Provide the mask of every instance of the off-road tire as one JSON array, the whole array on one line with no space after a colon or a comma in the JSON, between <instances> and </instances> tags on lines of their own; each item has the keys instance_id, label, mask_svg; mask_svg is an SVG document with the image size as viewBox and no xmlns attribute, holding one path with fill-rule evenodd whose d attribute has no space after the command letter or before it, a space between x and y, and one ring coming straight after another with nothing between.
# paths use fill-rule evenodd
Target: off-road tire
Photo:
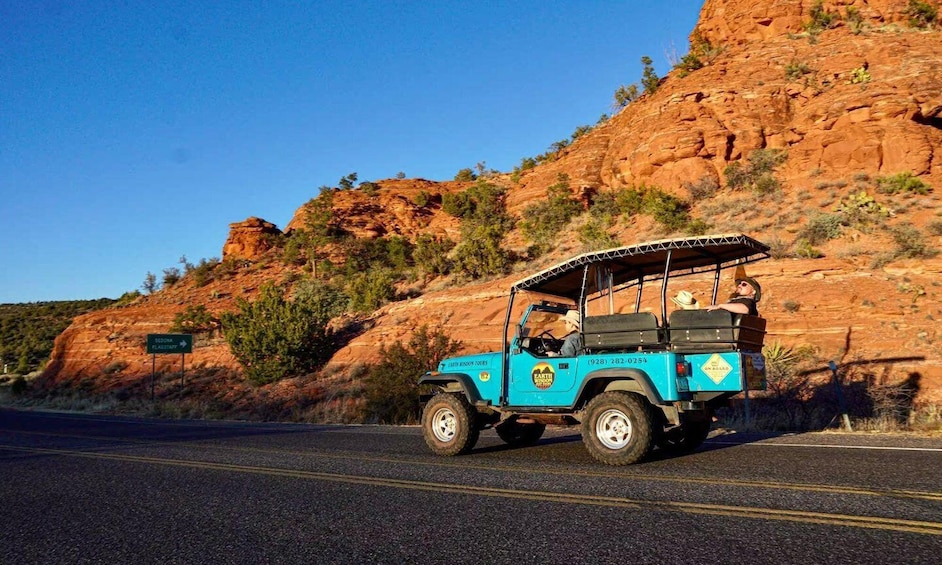
<instances>
[{"instance_id":1,"label":"off-road tire","mask_svg":"<svg viewBox=\"0 0 942 565\"><path fill-rule=\"evenodd\" d=\"M542 436L546 428L545 424L534 423L530 424L522 424L511 418L495 426L495 430L500 438L509 445L516 447L528 446L536 443Z\"/></svg>"},{"instance_id":2,"label":"off-road tire","mask_svg":"<svg viewBox=\"0 0 942 565\"><path fill-rule=\"evenodd\" d=\"M435 454L443 456L454 456L469 452L477 442L480 431L477 425L476 413L463 395L448 393L441 393L432 397L424 407L422 415L422 425L423 435L426 443Z\"/></svg>"},{"instance_id":3,"label":"off-road tire","mask_svg":"<svg viewBox=\"0 0 942 565\"><path fill-rule=\"evenodd\" d=\"M654 444L653 416L646 400L636 394L620 391L612 391L599 394L588 403L582 425L583 442L591 456L602 463L615 466L632 464L641 460L649 454Z\"/></svg>"},{"instance_id":4,"label":"off-road tire","mask_svg":"<svg viewBox=\"0 0 942 565\"><path fill-rule=\"evenodd\" d=\"M659 434L656 440L658 447L663 450L674 453L690 453L697 449L705 440L710 432L711 424L710 420L702 421L689 421L680 426Z\"/></svg>"}]
</instances>

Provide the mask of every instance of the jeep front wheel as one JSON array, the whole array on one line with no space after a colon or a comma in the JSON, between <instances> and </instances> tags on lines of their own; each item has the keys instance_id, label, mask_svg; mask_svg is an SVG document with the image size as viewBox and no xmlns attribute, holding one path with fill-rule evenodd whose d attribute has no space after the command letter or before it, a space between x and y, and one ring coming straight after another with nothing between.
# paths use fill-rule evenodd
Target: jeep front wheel
<instances>
[{"instance_id":1,"label":"jeep front wheel","mask_svg":"<svg viewBox=\"0 0 942 565\"><path fill-rule=\"evenodd\" d=\"M642 398L634 394L620 391L601 393L590 401L586 409L586 416L582 424L583 441L588 451L596 460L609 465L628 465L641 460L652 450L654 441L651 413Z\"/></svg>"},{"instance_id":2,"label":"jeep front wheel","mask_svg":"<svg viewBox=\"0 0 942 565\"><path fill-rule=\"evenodd\" d=\"M476 413L463 396L450 393L442 393L434 396L427 403L422 414L422 426L424 439L429 447L435 454L443 456L452 456L466 453L473 448L479 436L479 430L476 425Z\"/></svg>"}]
</instances>

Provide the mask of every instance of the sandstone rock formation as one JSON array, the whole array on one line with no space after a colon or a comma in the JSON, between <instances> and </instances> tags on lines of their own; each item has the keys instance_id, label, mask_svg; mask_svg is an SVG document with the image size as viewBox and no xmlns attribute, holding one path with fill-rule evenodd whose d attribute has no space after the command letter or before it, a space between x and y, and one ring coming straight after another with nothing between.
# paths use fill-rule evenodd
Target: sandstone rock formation
<instances>
[{"instance_id":1,"label":"sandstone rock formation","mask_svg":"<svg viewBox=\"0 0 942 565\"><path fill-rule=\"evenodd\" d=\"M256 217L251 217L243 221L230 224L230 233L222 249L223 260L230 258L236 258L250 260L258 259L273 247L271 237L281 235L281 231L273 224Z\"/></svg>"},{"instance_id":2,"label":"sandstone rock formation","mask_svg":"<svg viewBox=\"0 0 942 565\"><path fill-rule=\"evenodd\" d=\"M693 199L693 213L711 224L715 232L742 231L786 249L794 245L802 227L814 214L831 212L851 193L866 192L892 213L887 225L913 225L929 247L942 248L942 237L928 226L938 225L942 209L942 31L908 28L905 0L823 1L823 9L843 16L832 28L807 33L813 1L805 0L706 0L692 38L709 49L703 69L671 71L655 93L643 96L560 152L556 159L525 172L516 184L506 174L495 180L508 187L508 206L516 215L537 199L565 172L580 195L647 184L689 199L692 185L708 181L724 187L726 167L760 149L782 149L788 157L776 174L782 190L766 196L726 188ZM750 274L761 278L765 290L761 310L769 321L769 340L815 349L819 357L858 367L881 367L887 376L919 376L921 401L942 401L940 259L873 260L894 243L890 230L860 226L846 228L842 237L818 246L824 258L779 258L750 267ZM196 303L218 313L233 308L236 297L251 297L264 280L284 280L294 269L269 258L266 235L281 233L274 225L254 217L233 225L222 255L251 261L253 266L199 288L188 280L128 307L81 316L59 339L44 378L51 383L90 379L105 387L150 374L150 360L143 352L143 335L166 331L175 314ZM377 359L380 346L406 340L420 324L443 328L468 351L494 350L500 345L507 286L525 273L518 272L504 279L436 290L429 288L419 297L388 305L372 315L367 329L345 344L322 374L310 377L315 383ZM425 233L458 238L458 221L441 211L441 194L466 188L462 183L405 179L380 181L374 195L355 190L335 193L334 221L356 237L416 236ZM875 178L910 172L935 189L928 195L877 195ZM198 344L191 361L196 365L238 368L223 340L216 336ZM626 244L666 236L645 220L619 225L617 237ZM521 268L529 272L581 250L574 232L565 234L557 255ZM302 204L284 232L303 229L307 206ZM115 363L127 364L121 371L106 371ZM419 206L419 193L432 198ZM847 18L852 7L860 18ZM509 241L522 242L515 232Z\"/></svg>"}]
</instances>

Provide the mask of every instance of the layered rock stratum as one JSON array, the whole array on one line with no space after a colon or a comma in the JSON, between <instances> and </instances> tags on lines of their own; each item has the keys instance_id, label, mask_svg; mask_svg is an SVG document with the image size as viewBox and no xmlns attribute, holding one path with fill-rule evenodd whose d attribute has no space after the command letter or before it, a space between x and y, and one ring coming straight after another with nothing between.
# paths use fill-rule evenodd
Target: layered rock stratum
<instances>
[{"instance_id":1,"label":"layered rock stratum","mask_svg":"<svg viewBox=\"0 0 942 565\"><path fill-rule=\"evenodd\" d=\"M556 159L523 172L517 180L504 173L491 180L508 188L507 207L518 216L565 173L576 195L586 201L594 194L639 185L655 186L693 202L693 214L710 224L714 233L742 232L793 252L801 230L816 213L830 213L848 196L865 192L891 213L884 226L845 228L841 236L819 246L822 258L784 257L750 265L748 273L763 282L761 311L768 320L768 341L813 350L817 358L868 369L879 378L917 380L919 402L942 402L942 333L939 329L942 260L930 257L877 260L896 245L888 226L914 226L926 247L941 248L942 203L942 34L939 21L927 30L910 27L907 0L833 1L820 3L820 8L842 17L824 30L807 29L815 2L800 0L706 0L690 39L703 50L703 69L670 71L655 93L644 95L558 153ZM58 339L43 381L54 386L84 383L107 391L150 375L152 359L144 353L145 334L166 332L177 313L200 303L216 314L235 308L236 298L252 298L264 281L289 281L298 269L270 259L270 236L281 230L263 219L253 218L233 224L222 254L242 267L199 288L190 278L130 305L82 315ZM512 281L583 250L573 231L563 234L558 251L501 279L458 286L446 280L427 281L418 297L389 304L365 319L320 373L271 387L266 393L287 403L338 386L351 386L362 366L377 361L381 346L406 340L423 324L444 330L468 352L499 349L508 287ZM459 221L441 211L441 194L467 189L468 183L393 178L378 182L374 196L355 190L335 193L333 214L344 230L359 237L401 236L413 240L422 233L459 238ZM782 149L788 156L775 175L783 188L774 196L721 188L713 194L693 193L691 186L725 185L725 168L760 149ZM239 368L224 340L215 334L199 338L189 362L196 367ZM909 172L934 190L926 194L879 194L875 179ZM624 245L668 236L648 220L621 223L612 231ZM302 229L308 204L303 204L284 231ZM160 358L157 368L172 371L179 360ZM526 245L515 231L508 242ZM216 396L241 393L215 389Z\"/></svg>"}]
</instances>

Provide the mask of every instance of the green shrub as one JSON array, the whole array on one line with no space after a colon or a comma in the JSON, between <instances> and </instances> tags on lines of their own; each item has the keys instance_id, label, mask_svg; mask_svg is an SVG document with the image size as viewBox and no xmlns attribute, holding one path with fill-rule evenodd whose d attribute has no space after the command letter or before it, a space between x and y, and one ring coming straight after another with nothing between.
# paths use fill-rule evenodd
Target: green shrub
<instances>
[{"instance_id":1,"label":"green shrub","mask_svg":"<svg viewBox=\"0 0 942 565\"><path fill-rule=\"evenodd\" d=\"M194 283L197 287L202 287L204 286L213 280L213 271L220 262L219 258L213 257L209 259L204 258L199 261L199 263L190 270L190 275L192 276Z\"/></svg>"},{"instance_id":2,"label":"green shrub","mask_svg":"<svg viewBox=\"0 0 942 565\"><path fill-rule=\"evenodd\" d=\"M163 274L162 283L164 288L170 287L176 284L181 278L181 272L179 268L175 267L171 267L163 270Z\"/></svg>"},{"instance_id":3,"label":"green shrub","mask_svg":"<svg viewBox=\"0 0 942 565\"><path fill-rule=\"evenodd\" d=\"M357 180L358 176L356 172L353 172L344 177L341 178L337 186L342 190L351 190L354 186L354 184Z\"/></svg>"},{"instance_id":4,"label":"green shrub","mask_svg":"<svg viewBox=\"0 0 942 565\"><path fill-rule=\"evenodd\" d=\"M210 333L219 325L219 319L206 309L205 305L200 304L198 305L188 305L184 312L177 313L169 330L172 333L187 333L191 334Z\"/></svg>"},{"instance_id":5,"label":"green shrub","mask_svg":"<svg viewBox=\"0 0 942 565\"><path fill-rule=\"evenodd\" d=\"M828 12L824 9L822 0L816 0L810 9L809 14L811 20L804 25L805 29L810 32L819 31L832 28L840 21L840 14Z\"/></svg>"},{"instance_id":6,"label":"green shrub","mask_svg":"<svg viewBox=\"0 0 942 565\"><path fill-rule=\"evenodd\" d=\"M309 308L315 318L325 324L345 312L349 305L349 297L333 282L310 278L304 278L295 285L292 294L292 300L305 305Z\"/></svg>"},{"instance_id":7,"label":"green shrub","mask_svg":"<svg viewBox=\"0 0 942 565\"><path fill-rule=\"evenodd\" d=\"M476 180L477 177L471 168L465 168L458 171L454 178L455 181L464 182L470 182Z\"/></svg>"},{"instance_id":8,"label":"green shrub","mask_svg":"<svg viewBox=\"0 0 942 565\"><path fill-rule=\"evenodd\" d=\"M801 258L819 258L824 255L817 249L806 239L798 239L795 245L795 256Z\"/></svg>"},{"instance_id":9,"label":"green shrub","mask_svg":"<svg viewBox=\"0 0 942 565\"><path fill-rule=\"evenodd\" d=\"M842 232L843 218L838 214L817 214L809 219L806 225L799 231L798 236L801 241L807 242L809 246L817 245L839 237Z\"/></svg>"},{"instance_id":10,"label":"green shrub","mask_svg":"<svg viewBox=\"0 0 942 565\"><path fill-rule=\"evenodd\" d=\"M360 184L358 188L365 194L369 197L373 197L377 196L379 192L380 186L373 182L367 181Z\"/></svg>"},{"instance_id":11,"label":"green shrub","mask_svg":"<svg viewBox=\"0 0 942 565\"><path fill-rule=\"evenodd\" d=\"M497 224L509 230L513 225L512 219L507 216L504 206L505 189L483 181L479 181L474 185L463 192L443 194L442 208L446 213L463 220L486 224Z\"/></svg>"},{"instance_id":12,"label":"green shrub","mask_svg":"<svg viewBox=\"0 0 942 565\"><path fill-rule=\"evenodd\" d=\"M836 211L842 218L842 223L860 229L865 229L870 225L876 223L881 223L890 216L890 211L882 205L877 202L864 191L857 193L852 193L844 198L837 207Z\"/></svg>"},{"instance_id":13,"label":"green shrub","mask_svg":"<svg viewBox=\"0 0 942 565\"><path fill-rule=\"evenodd\" d=\"M934 257L938 252L934 249L930 248L923 234L915 227L907 224L894 228L891 232L896 248L896 257L913 258L929 258Z\"/></svg>"},{"instance_id":14,"label":"green shrub","mask_svg":"<svg viewBox=\"0 0 942 565\"><path fill-rule=\"evenodd\" d=\"M787 80L792 81L798 80L800 78L804 75L812 72L810 67L805 63L794 59L785 66L785 76Z\"/></svg>"},{"instance_id":15,"label":"green shrub","mask_svg":"<svg viewBox=\"0 0 942 565\"><path fill-rule=\"evenodd\" d=\"M374 268L386 268L394 272L398 279L402 279L410 268L412 264L412 244L400 236L392 236L388 238L349 238L344 240L341 245L346 259L344 266L345 275L350 276L367 271Z\"/></svg>"},{"instance_id":16,"label":"green shrub","mask_svg":"<svg viewBox=\"0 0 942 565\"><path fill-rule=\"evenodd\" d=\"M628 86L621 85L614 93L614 104L616 108L623 108L628 104L639 98L639 90L636 84L632 84Z\"/></svg>"},{"instance_id":17,"label":"green shrub","mask_svg":"<svg viewBox=\"0 0 942 565\"><path fill-rule=\"evenodd\" d=\"M848 24L852 33L856 35L860 34L864 28L864 22L863 17L860 12L856 7L850 6L846 8L845 20Z\"/></svg>"},{"instance_id":18,"label":"green shrub","mask_svg":"<svg viewBox=\"0 0 942 565\"><path fill-rule=\"evenodd\" d=\"M938 9L928 2L920 0L910 0L905 13L909 16L909 24L913 27L922 29L932 27L936 22L938 15Z\"/></svg>"},{"instance_id":19,"label":"green shrub","mask_svg":"<svg viewBox=\"0 0 942 565\"><path fill-rule=\"evenodd\" d=\"M581 209L579 202L572 198L568 175L559 173L556 183L547 188L547 198L526 207L522 215L524 219L519 223L523 236L533 243L533 255L541 255L550 249L557 236Z\"/></svg>"},{"instance_id":20,"label":"green shrub","mask_svg":"<svg viewBox=\"0 0 942 565\"><path fill-rule=\"evenodd\" d=\"M852 70L851 73L850 84L860 84L871 81L871 76L866 65L863 66L859 67Z\"/></svg>"},{"instance_id":21,"label":"green shrub","mask_svg":"<svg viewBox=\"0 0 942 565\"><path fill-rule=\"evenodd\" d=\"M501 246L505 231L496 225L472 224L462 229L462 241L455 251L455 266L458 270L472 278L478 278L506 273L510 265L510 253Z\"/></svg>"},{"instance_id":22,"label":"green shrub","mask_svg":"<svg viewBox=\"0 0 942 565\"><path fill-rule=\"evenodd\" d=\"M451 261L447 256L455 246L454 242L447 238L437 238L428 234L422 234L417 239L413 254L413 258L416 268L423 272L428 274L441 275L447 274L451 269Z\"/></svg>"},{"instance_id":23,"label":"green shrub","mask_svg":"<svg viewBox=\"0 0 942 565\"><path fill-rule=\"evenodd\" d=\"M244 368L247 379L257 385L271 383L287 377L308 373L326 361L333 352L332 334L326 328L328 320L319 315L317 305L304 300L285 301L281 290L272 283L265 283L260 289L258 298L252 303L241 298L237 299L238 312L227 312L222 315L223 332L233 354Z\"/></svg>"},{"instance_id":24,"label":"green shrub","mask_svg":"<svg viewBox=\"0 0 942 565\"><path fill-rule=\"evenodd\" d=\"M714 197L719 188L717 180L710 174L705 175L695 182L685 182L683 186L688 192L692 200L705 200Z\"/></svg>"},{"instance_id":25,"label":"green shrub","mask_svg":"<svg viewBox=\"0 0 942 565\"><path fill-rule=\"evenodd\" d=\"M142 284L141 289L145 291L148 295L153 294L157 290L158 286L156 275L148 271Z\"/></svg>"},{"instance_id":26,"label":"green shrub","mask_svg":"<svg viewBox=\"0 0 942 565\"><path fill-rule=\"evenodd\" d=\"M752 152L748 157L745 165L738 161L729 164L724 171L728 187L734 190L749 189L758 194L768 194L778 190L779 184L774 175L775 169L786 160L787 155L784 151L777 149L759 149Z\"/></svg>"},{"instance_id":27,"label":"green shrub","mask_svg":"<svg viewBox=\"0 0 942 565\"><path fill-rule=\"evenodd\" d=\"M440 331L432 333L425 324L418 328L406 347L399 340L387 348L381 348L381 360L369 370L364 380L364 389L366 400L367 421L388 424L401 424L414 423L418 421L420 409L418 379L427 371L434 370L443 359L456 353L460 347L460 342L454 341Z\"/></svg>"},{"instance_id":28,"label":"green shrub","mask_svg":"<svg viewBox=\"0 0 942 565\"><path fill-rule=\"evenodd\" d=\"M350 306L353 311L368 313L395 299L396 293L394 285L401 278L389 268L373 268L367 271L360 271L347 275L345 289L350 302Z\"/></svg>"},{"instance_id":29,"label":"green shrub","mask_svg":"<svg viewBox=\"0 0 942 565\"><path fill-rule=\"evenodd\" d=\"M422 190L414 197L413 202L419 207L423 208L427 206L431 200L431 195L426 191Z\"/></svg>"},{"instance_id":30,"label":"green shrub","mask_svg":"<svg viewBox=\"0 0 942 565\"><path fill-rule=\"evenodd\" d=\"M878 177L876 180L878 192L891 195L900 193L926 195L933 189L918 177L913 175L912 172L902 172L886 177Z\"/></svg>"},{"instance_id":31,"label":"green shrub","mask_svg":"<svg viewBox=\"0 0 942 565\"><path fill-rule=\"evenodd\" d=\"M592 131L593 127L590 125L583 125L577 127L571 135L571 140L574 141L587 134Z\"/></svg>"},{"instance_id":32,"label":"green shrub","mask_svg":"<svg viewBox=\"0 0 942 565\"><path fill-rule=\"evenodd\" d=\"M616 246L618 242L616 238L607 231L611 224L603 217L590 215L589 219L578 228L578 239L587 249L592 250L608 249Z\"/></svg>"},{"instance_id":33,"label":"green shrub","mask_svg":"<svg viewBox=\"0 0 942 565\"><path fill-rule=\"evenodd\" d=\"M644 88L645 94L652 95L655 93L660 83L660 79L655 72L653 66L653 62L651 58L647 56L643 56L641 59L643 66L643 74L641 83Z\"/></svg>"},{"instance_id":34,"label":"green shrub","mask_svg":"<svg viewBox=\"0 0 942 565\"><path fill-rule=\"evenodd\" d=\"M932 220L927 223L926 230L932 235L938 236L942 235L942 220Z\"/></svg>"}]
</instances>

